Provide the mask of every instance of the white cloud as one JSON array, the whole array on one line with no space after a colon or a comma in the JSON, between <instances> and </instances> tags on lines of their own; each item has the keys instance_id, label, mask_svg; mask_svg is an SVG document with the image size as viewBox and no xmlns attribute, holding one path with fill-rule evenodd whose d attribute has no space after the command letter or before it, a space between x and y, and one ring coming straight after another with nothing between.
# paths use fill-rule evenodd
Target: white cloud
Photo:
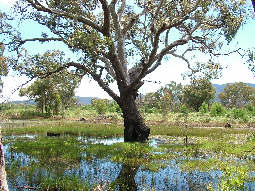
<instances>
[{"instance_id":1,"label":"white cloud","mask_svg":"<svg viewBox=\"0 0 255 191\"><path fill-rule=\"evenodd\" d=\"M28 78L24 76L16 76L18 75L10 71L10 73L7 77L3 77L2 79L3 83L3 91L1 95L0 96L0 103L6 101L23 100L29 99L26 97L20 97L19 94L19 88L20 88L22 84L26 83L28 80Z\"/></svg>"},{"instance_id":2,"label":"white cloud","mask_svg":"<svg viewBox=\"0 0 255 191\"><path fill-rule=\"evenodd\" d=\"M0 5L6 5L12 7L10 6L14 5L14 3L18 0L0 0Z\"/></svg>"}]
</instances>

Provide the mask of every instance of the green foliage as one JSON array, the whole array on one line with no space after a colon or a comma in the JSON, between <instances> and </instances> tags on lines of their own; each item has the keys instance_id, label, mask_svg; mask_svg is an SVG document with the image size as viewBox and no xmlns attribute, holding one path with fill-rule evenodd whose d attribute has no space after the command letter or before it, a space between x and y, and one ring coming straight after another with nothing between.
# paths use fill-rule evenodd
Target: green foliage
<instances>
[{"instance_id":1,"label":"green foliage","mask_svg":"<svg viewBox=\"0 0 255 191\"><path fill-rule=\"evenodd\" d=\"M30 105L16 104L15 105L9 104L3 104L0 109L0 119L8 119L25 120L34 119L40 117L44 117L44 115L37 111L35 106L34 105Z\"/></svg>"},{"instance_id":2,"label":"green foliage","mask_svg":"<svg viewBox=\"0 0 255 191\"><path fill-rule=\"evenodd\" d=\"M135 165L144 164L149 161L146 160L149 159L149 155L152 155L153 148L147 144L135 143L114 143L116 144L109 145L99 144L95 144L91 145L86 148L86 157L87 159L100 158L104 158L111 157L111 160L115 162L122 163L130 165ZM148 158L144 158L147 156Z\"/></svg>"},{"instance_id":3,"label":"green foliage","mask_svg":"<svg viewBox=\"0 0 255 191\"><path fill-rule=\"evenodd\" d=\"M252 115L250 116L255 116L255 107L251 104L248 105L244 108L247 110L248 114Z\"/></svg>"},{"instance_id":4,"label":"green foliage","mask_svg":"<svg viewBox=\"0 0 255 191\"><path fill-rule=\"evenodd\" d=\"M175 112L179 111L179 107L181 106L183 98L183 86L180 84L175 83L177 82L171 81L168 85L167 83L163 89L163 87L157 91L160 96L161 94L161 99L160 101L162 106L160 107L168 107L168 110L174 112Z\"/></svg>"},{"instance_id":5,"label":"green foliage","mask_svg":"<svg viewBox=\"0 0 255 191\"><path fill-rule=\"evenodd\" d=\"M156 113L160 113L160 110L157 108L153 107L151 108L147 106L149 105L145 105L144 108L144 112L148 114Z\"/></svg>"},{"instance_id":6,"label":"green foliage","mask_svg":"<svg viewBox=\"0 0 255 191\"><path fill-rule=\"evenodd\" d=\"M199 112L203 114L207 113L209 111L208 106L205 102L203 102L199 109Z\"/></svg>"},{"instance_id":7,"label":"green foliage","mask_svg":"<svg viewBox=\"0 0 255 191\"><path fill-rule=\"evenodd\" d=\"M55 97L55 101L53 107L54 114L58 115L60 111L61 105L62 107L62 103L61 96L58 94L56 94Z\"/></svg>"},{"instance_id":8,"label":"green foliage","mask_svg":"<svg viewBox=\"0 0 255 191\"><path fill-rule=\"evenodd\" d=\"M245 121L246 123L248 121L248 117L247 113L245 109L240 109L234 108L233 110L232 108L233 118L236 119L241 119Z\"/></svg>"},{"instance_id":9,"label":"green foliage","mask_svg":"<svg viewBox=\"0 0 255 191\"><path fill-rule=\"evenodd\" d=\"M181 106L180 111L182 114L187 115L191 112L190 111L188 107L187 107L185 104Z\"/></svg>"},{"instance_id":10,"label":"green foliage","mask_svg":"<svg viewBox=\"0 0 255 191\"><path fill-rule=\"evenodd\" d=\"M64 113L65 108L70 105L74 103L74 91L80 83L81 77L76 74L75 71L70 71L63 68L59 74L55 72L60 65L65 63L66 61L63 60L63 53L58 51L49 52L49 51L41 55L36 55L32 57L26 58L29 59L25 62L25 66L20 66L22 73L23 73L30 77L37 77L36 81L28 87L20 90L20 96L27 96L31 99L35 99L38 108L42 113L46 112L47 115L58 114L61 106ZM43 74L44 76L46 72L46 77L40 78ZM28 63L32 60L33 64ZM53 72L53 74L49 75L50 72ZM37 66L40 65L40 67Z\"/></svg>"},{"instance_id":11,"label":"green foliage","mask_svg":"<svg viewBox=\"0 0 255 191\"><path fill-rule=\"evenodd\" d=\"M247 63L250 70L254 73L255 73L255 66L254 62L255 58L255 49L253 48L252 50L248 50L247 53Z\"/></svg>"},{"instance_id":12,"label":"green foliage","mask_svg":"<svg viewBox=\"0 0 255 191\"><path fill-rule=\"evenodd\" d=\"M156 93L148 93L144 96L143 101L143 109L145 113L155 113L153 112L157 110L159 111L158 98L156 97Z\"/></svg>"},{"instance_id":13,"label":"green foliage","mask_svg":"<svg viewBox=\"0 0 255 191\"><path fill-rule=\"evenodd\" d=\"M179 107L181 106L182 102L183 93L182 89L182 85L177 83L173 81L172 81L168 84L164 86L166 87L162 87L155 92L153 93L147 93L144 98L143 102L145 113L155 113L160 112L164 115L171 111L175 111L173 112L179 111Z\"/></svg>"},{"instance_id":14,"label":"green foliage","mask_svg":"<svg viewBox=\"0 0 255 191\"><path fill-rule=\"evenodd\" d=\"M109 102L107 108L108 106L108 111L114 113L114 112L121 113L122 113L122 111L118 104L117 105L116 101L111 101Z\"/></svg>"},{"instance_id":15,"label":"green foliage","mask_svg":"<svg viewBox=\"0 0 255 191\"><path fill-rule=\"evenodd\" d=\"M226 112L224 107L219 103L216 102L212 104L210 111L210 115L215 117L216 116L224 116Z\"/></svg>"},{"instance_id":16,"label":"green foliage","mask_svg":"<svg viewBox=\"0 0 255 191\"><path fill-rule=\"evenodd\" d=\"M252 102L253 102L255 95L255 88L251 87L246 84L242 82L237 82L239 83L227 84L223 91L217 96L219 97L222 104L224 106L228 108L235 108L233 107L239 108L243 107L247 105Z\"/></svg>"},{"instance_id":17,"label":"green foliage","mask_svg":"<svg viewBox=\"0 0 255 191\"><path fill-rule=\"evenodd\" d=\"M48 165L49 167L54 164L56 168L64 168L62 167L68 168L67 164L68 165L74 165L78 163L81 159L83 150L81 146L81 142L72 137L63 137L57 138L51 137L53 138L45 137L38 137L32 141L29 139L24 139L16 140L15 143L14 143L10 145L10 149L14 152L21 152L30 156L32 156L37 159L40 164L43 165ZM55 165L57 162L58 166Z\"/></svg>"},{"instance_id":18,"label":"green foliage","mask_svg":"<svg viewBox=\"0 0 255 191\"><path fill-rule=\"evenodd\" d=\"M248 167L231 165L229 163L223 162L220 164L220 168L222 172L222 175L218 184L218 189L220 189L222 191L244 190L246 190L247 189L245 185L248 179L248 174L249 170L246 168ZM209 191L210 190L214 190L212 186L208 186Z\"/></svg>"},{"instance_id":19,"label":"green foliage","mask_svg":"<svg viewBox=\"0 0 255 191\"><path fill-rule=\"evenodd\" d=\"M109 101L106 99L101 99L93 98L92 101L92 105L96 110L98 113L98 114L102 115L100 114L104 114L106 113L108 108L107 106Z\"/></svg>"},{"instance_id":20,"label":"green foliage","mask_svg":"<svg viewBox=\"0 0 255 191\"><path fill-rule=\"evenodd\" d=\"M12 180L18 180L21 176L24 180L22 181L27 181L29 185L37 187L41 190L62 190L66 191L73 190L89 190L89 184L76 175L68 174L64 174L65 170L72 168L76 168L82 158L83 149L81 143L74 138L69 137L61 138L37 137L33 139L18 138L14 141L12 140L9 148L11 153L22 153L30 157L33 157L33 160L26 159L26 163L20 160L20 158L12 157L10 162L8 160L7 169L8 176L12 177Z\"/></svg>"},{"instance_id":21,"label":"green foliage","mask_svg":"<svg viewBox=\"0 0 255 191\"><path fill-rule=\"evenodd\" d=\"M59 190L63 191L78 190L87 191L91 190L89 183L85 182L78 176L68 176L60 177L50 176L50 173L49 175L44 178L46 179L43 179L39 186L40 186L41 190Z\"/></svg>"},{"instance_id":22,"label":"green foliage","mask_svg":"<svg viewBox=\"0 0 255 191\"><path fill-rule=\"evenodd\" d=\"M5 47L4 47L3 43L0 43L0 52L1 50L0 55L0 95L2 92L3 84L2 79L1 81L2 76L6 76L8 73L8 66L7 61L9 60L5 57L3 55Z\"/></svg>"},{"instance_id":23,"label":"green foliage","mask_svg":"<svg viewBox=\"0 0 255 191\"><path fill-rule=\"evenodd\" d=\"M170 111L170 107L172 99L172 94L170 90L166 88L163 88L159 89L156 93L156 97L159 99L157 105L158 103L158 105L160 109L162 114L165 115Z\"/></svg>"},{"instance_id":24,"label":"green foliage","mask_svg":"<svg viewBox=\"0 0 255 191\"><path fill-rule=\"evenodd\" d=\"M191 84L184 87L184 103L192 109L198 112L200 107L204 102L208 104L211 100L215 98L216 91L212 84L209 80L205 79L200 79L196 80L192 80Z\"/></svg>"}]
</instances>

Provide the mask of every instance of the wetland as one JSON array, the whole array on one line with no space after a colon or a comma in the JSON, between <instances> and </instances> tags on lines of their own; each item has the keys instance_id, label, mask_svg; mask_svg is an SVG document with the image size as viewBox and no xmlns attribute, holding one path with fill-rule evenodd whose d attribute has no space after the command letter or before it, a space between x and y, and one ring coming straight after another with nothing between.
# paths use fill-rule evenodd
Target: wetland
<instances>
[{"instance_id":1,"label":"wetland","mask_svg":"<svg viewBox=\"0 0 255 191\"><path fill-rule=\"evenodd\" d=\"M78 122L65 122L46 123L29 125L22 125L17 128L13 125L2 129L8 182L10 190L95 190L99 189L104 190L226 190L255 190L255 131L250 128L191 128L157 125L151 127L152 132L149 141L145 143L125 143L122 136L123 126L114 124L93 124Z\"/></svg>"}]
</instances>

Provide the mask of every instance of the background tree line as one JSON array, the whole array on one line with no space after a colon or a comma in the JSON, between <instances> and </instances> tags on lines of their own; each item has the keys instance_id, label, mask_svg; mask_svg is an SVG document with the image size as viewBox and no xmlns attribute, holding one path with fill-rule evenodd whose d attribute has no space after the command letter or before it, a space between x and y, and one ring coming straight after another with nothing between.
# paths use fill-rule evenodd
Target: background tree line
<instances>
[{"instance_id":1,"label":"background tree line","mask_svg":"<svg viewBox=\"0 0 255 191\"><path fill-rule=\"evenodd\" d=\"M192 80L190 84L184 86L175 82L171 82L164 87L161 88L155 92L146 94L143 98L138 101L142 102L140 104L145 112L159 112L163 113L170 112L180 112L183 106L185 106L191 111L197 112L202 110L206 111L220 105L228 109L232 109L236 108L238 109L246 107L250 105L253 106L255 105L255 88L249 86L243 82L239 82L231 84L227 84L223 91L218 94L219 102L216 102L216 90L213 85L209 80L205 79L195 79L197 80Z\"/></svg>"},{"instance_id":2,"label":"background tree line","mask_svg":"<svg viewBox=\"0 0 255 191\"><path fill-rule=\"evenodd\" d=\"M145 113L160 113L166 116L168 112L182 112L183 108L187 108L191 112L200 112L205 113L210 111L215 116L224 114L227 109L231 109L237 112L241 109L246 108L252 112L255 105L255 88L252 87L242 82L238 82L226 85L223 91L216 95L216 90L212 83L207 79L193 79L189 85L185 85L179 84L173 81L163 87L159 88L156 92L151 92L144 95L139 94L137 101L141 111ZM63 117L65 108L73 106L77 104L77 100L75 97L75 89L79 85L80 79L70 71L63 71L60 75L55 74L43 79L37 79L29 86L20 90L20 95L27 96L35 101L38 111L39 111L48 115L59 115L62 108ZM121 109L117 103L113 100L93 98L90 106L86 106L87 109L95 110L98 114L102 115L108 112L112 113L113 112L121 113ZM217 97L219 101L215 101ZM65 75L62 75L65 72Z\"/></svg>"}]
</instances>

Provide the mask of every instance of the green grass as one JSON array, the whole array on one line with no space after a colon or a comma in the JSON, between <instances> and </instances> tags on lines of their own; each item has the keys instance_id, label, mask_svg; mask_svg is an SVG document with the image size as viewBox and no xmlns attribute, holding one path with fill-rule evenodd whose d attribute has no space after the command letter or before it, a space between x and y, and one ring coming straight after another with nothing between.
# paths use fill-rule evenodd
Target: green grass
<instances>
[{"instance_id":1,"label":"green grass","mask_svg":"<svg viewBox=\"0 0 255 191\"><path fill-rule=\"evenodd\" d=\"M205 113L197 112L192 112L188 113L187 122L189 126L196 127L201 127L205 126L214 127L223 127L227 122L231 123L233 127L248 126L253 126L255 123L255 117L254 112L249 112L244 109L242 110L238 110L227 110L226 114L219 116L211 116L209 112ZM7 120L5 119L14 120L57 120L55 119L61 120L61 114L49 117L44 115L37 111L35 105L12 105L4 104L0 109L0 120ZM66 120L79 120L80 118L84 118L90 122L101 122L124 123L120 113L115 112L108 112L103 115L107 119L103 120L100 119L102 115L99 115L95 109L91 106L76 106L67 109L65 113ZM164 115L160 113L141 113L144 117L147 124L161 124L161 123L174 125L175 126L183 126L185 122L185 118L182 113L171 113L171 112Z\"/></svg>"},{"instance_id":2,"label":"green grass","mask_svg":"<svg viewBox=\"0 0 255 191\"><path fill-rule=\"evenodd\" d=\"M43 165L50 166L59 166L59 168L64 168L62 167L68 168L69 164L74 165L79 163L82 158L82 154L84 150L81 142L76 139L72 137L38 137L32 140L28 138L21 138L17 139L11 144L10 148L11 152L23 153L31 157L34 157L37 161Z\"/></svg>"},{"instance_id":3,"label":"green grass","mask_svg":"<svg viewBox=\"0 0 255 191\"><path fill-rule=\"evenodd\" d=\"M107 124L90 124L82 122L65 122L61 121L61 122L48 123L30 126L30 127L8 128L3 128L2 131L3 135L12 135L33 134L45 134L45 136L47 132L51 132L63 134L80 135L86 136L105 137L115 137L122 136L123 134L123 128L121 125Z\"/></svg>"}]
</instances>

